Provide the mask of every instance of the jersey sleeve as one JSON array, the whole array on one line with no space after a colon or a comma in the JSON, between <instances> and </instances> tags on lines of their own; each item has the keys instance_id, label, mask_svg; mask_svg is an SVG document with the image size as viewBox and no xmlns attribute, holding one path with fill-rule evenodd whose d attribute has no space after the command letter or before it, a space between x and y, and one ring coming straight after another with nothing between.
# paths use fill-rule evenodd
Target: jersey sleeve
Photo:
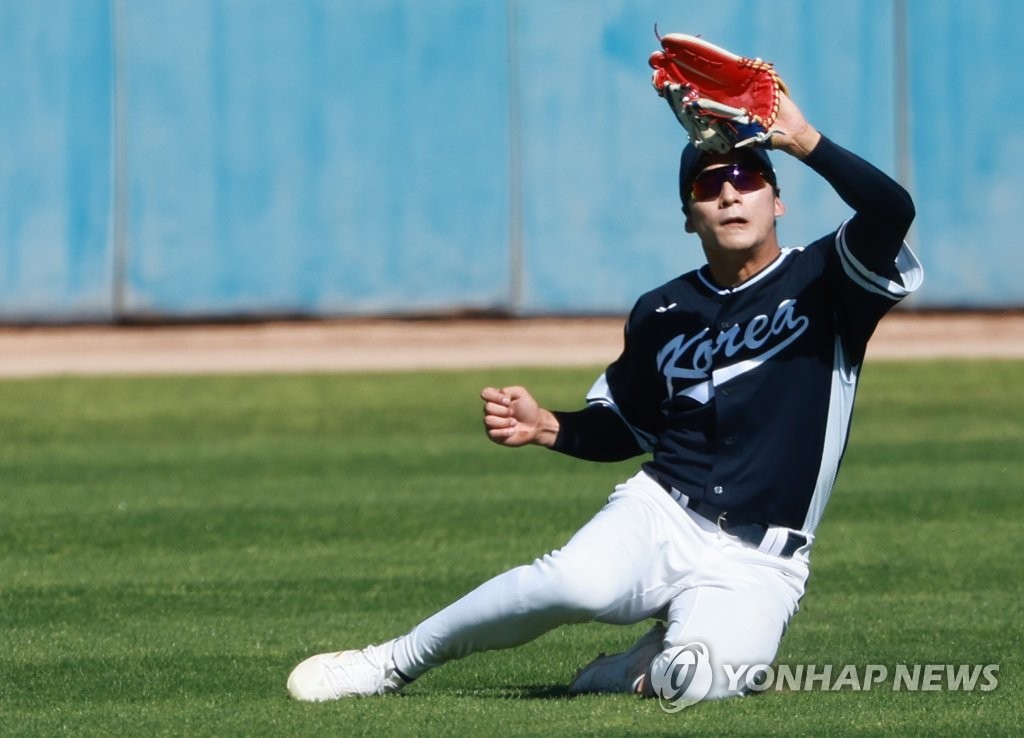
<instances>
[{"instance_id":1,"label":"jersey sleeve","mask_svg":"<svg viewBox=\"0 0 1024 738\"><path fill-rule=\"evenodd\" d=\"M862 357L866 345L878 322L887 311L918 288L924 279L922 266L904 239L915 216L915 208L908 192L890 177L864 160L824 137L805 162L829 182L840 196L856 212L831 237L831 243L821 244L832 250L829 259L832 288L836 296L836 319L853 355Z\"/></svg>"},{"instance_id":2,"label":"jersey sleeve","mask_svg":"<svg viewBox=\"0 0 1024 738\"><path fill-rule=\"evenodd\" d=\"M644 328L645 299L641 298L631 312L624 331L624 348L620 355L593 384L586 396L588 405L605 407L616 414L630 431L641 449L651 451L664 424L664 415L661 408L665 391L665 380L658 370L655 359L656 351L651 345Z\"/></svg>"},{"instance_id":3,"label":"jersey sleeve","mask_svg":"<svg viewBox=\"0 0 1024 738\"><path fill-rule=\"evenodd\" d=\"M642 425L638 425L635 419L637 413L633 412L627 417L628 407L624 409L617 400L608 379L609 371L616 375L615 364L596 380L587 395L588 408L602 408L611 413L621 421L622 427L627 428L631 435L632 440L640 451L647 452L651 451L656 441L656 433ZM631 394L629 386L622 386L619 393L623 395Z\"/></svg>"},{"instance_id":4,"label":"jersey sleeve","mask_svg":"<svg viewBox=\"0 0 1024 738\"><path fill-rule=\"evenodd\" d=\"M599 404L590 404L584 409L572 412L558 411L553 412L559 422L559 432L552 450L578 458L592 461L607 462L624 460L641 454L646 450L640 445L632 431L617 413L610 408Z\"/></svg>"},{"instance_id":5,"label":"jersey sleeve","mask_svg":"<svg viewBox=\"0 0 1024 738\"><path fill-rule=\"evenodd\" d=\"M573 412L558 411L554 413L559 422L559 432L552 449L579 458L597 461L615 461L624 460L652 450L656 439L656 415L646 409L654 399L638 388L650 387L653 377L649 377L637 343L640 332L636 324L638 317L642 312L640 299L627 320L622 354L596 380L586 395L587 406L582 410Z\"/></svg>"}]
</instances>

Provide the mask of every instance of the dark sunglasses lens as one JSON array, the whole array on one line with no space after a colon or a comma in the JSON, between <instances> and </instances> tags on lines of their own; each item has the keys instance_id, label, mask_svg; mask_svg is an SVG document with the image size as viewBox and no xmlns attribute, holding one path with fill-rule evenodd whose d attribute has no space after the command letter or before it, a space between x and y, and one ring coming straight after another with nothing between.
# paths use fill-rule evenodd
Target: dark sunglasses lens
<instances>
[{"instance_id":1,"label":"dark sunglasses lens","mask_svg":"<svg viewBox=\"0 0 1024 738\"><path fill-rule=\"evenodd\" d=\"M754 192L766 184L766 179L761 173L755 170L750 170L737 166L730 167L722 167L704 172L694 180L692 190L693 199L700 201L706 201L718 197L725 182L729 181L735 189L742 193Z\"/></svg>"},{"instance_id":2,"label":"dark sunglasses lens","mask_svg":"<svg viewBox=\"0 0 1024 738\"><path fill-rule=\"evenodd\" d=\"M736 169L733 176L728 179L738 191L745 193L756 191L765 185L766 181L762 174L755 170Z\"/></svg>"}]
</instances>

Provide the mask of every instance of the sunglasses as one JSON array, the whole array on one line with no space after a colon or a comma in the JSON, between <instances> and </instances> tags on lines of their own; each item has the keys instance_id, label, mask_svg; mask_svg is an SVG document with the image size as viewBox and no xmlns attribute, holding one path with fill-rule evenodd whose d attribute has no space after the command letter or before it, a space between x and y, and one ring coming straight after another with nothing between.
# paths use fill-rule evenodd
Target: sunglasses
<instances>
[{"instance_id":1,"label":"sunglasses","mask_svg":"<svg viewBox=\"0 0 1024 738\"><path fill-rule=\"evenodd\" d=\"M720 194L726 180L740 193L749 193L760 189L767 184L775 185L773 179L761 170L746 168L738 163L704 171L694 179L691 188L691 199L698 201L709 201L717 198Z\"/></svg>"}]
</instances>

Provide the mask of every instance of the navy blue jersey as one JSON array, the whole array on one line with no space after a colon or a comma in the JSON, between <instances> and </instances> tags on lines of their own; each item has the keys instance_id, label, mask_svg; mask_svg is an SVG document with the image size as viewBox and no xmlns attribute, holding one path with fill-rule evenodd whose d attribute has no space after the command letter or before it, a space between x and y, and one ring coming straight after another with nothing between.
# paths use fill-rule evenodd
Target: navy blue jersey
<instances>
[{"instance_id":1,"label":"navy blue jersey","mask_svg":"<svg viewBox=\"0 0 1024 738\"><path fill-rule=\"evenodd\" d=\"M588 405L613 411L636 439L617 446L653 452L643 469L667 486L732 513L736 518L814 532L829 497L847 441L855 393L867 343L882 315L921 283L921 267L902 239L909 221L894 232L897 238L881 268L875 243L851 243L851 239L892 238L883 219L872 225L862 212L833 233L803 248L784 249L772 264L736 288L724 289L714 283L707 267L682 275L641 296L627 320L623 352L587 393ZM567 444L588 445L567 416L559 416L568 428L560 449L578 456ZM825 140L832 157L853 156ZM875 169L869 177L889 179Z\"/></svg>"}]
</instances>

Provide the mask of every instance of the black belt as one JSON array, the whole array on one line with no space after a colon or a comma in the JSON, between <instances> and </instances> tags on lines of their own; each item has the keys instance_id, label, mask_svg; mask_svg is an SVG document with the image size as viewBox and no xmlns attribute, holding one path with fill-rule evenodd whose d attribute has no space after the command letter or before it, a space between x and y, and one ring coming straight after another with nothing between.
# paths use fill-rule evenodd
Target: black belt
<instances>
[{"instance_id":1,"label":"black belt","mask_svg":"<svg viewBox=\"0 0 1024 738\"><path fill-rule=\"evenodd\" d=\"M781 548L774 554L782 558L790 558L800 548L807 544L808 538L804 534L785 528L780 528L761 523L738 520L729 516L728 511L700 500L693 499L673 488L662 484L677 503L715 524L723 531L760 550L770 531L785 531L786 538Z\"/></svg>"}]
</instances>

